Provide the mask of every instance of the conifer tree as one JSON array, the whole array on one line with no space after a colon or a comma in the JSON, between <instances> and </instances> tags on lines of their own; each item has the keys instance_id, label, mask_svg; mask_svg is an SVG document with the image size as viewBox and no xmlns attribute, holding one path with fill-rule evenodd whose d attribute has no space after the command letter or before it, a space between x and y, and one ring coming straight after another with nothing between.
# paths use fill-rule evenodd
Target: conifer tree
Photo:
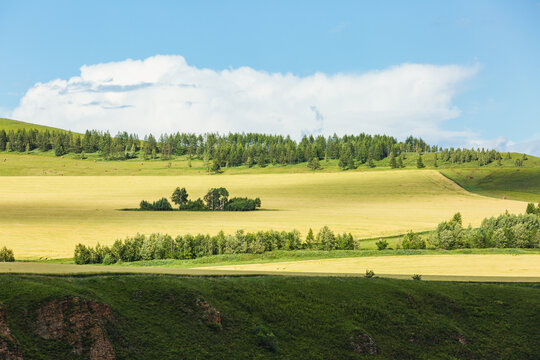
<instances>
[{"instance_id":1,"label":"conifer tree","mask_svg":"<svg viewBox=\"0 0 540 360\"><path fill-rule=\"evenodd\" d=\"M394 153L395 152L391 151L389 157L389 161L390 167L393 169L398 167L396 166L398 166L395 158Z\"/></svg>"},{"instance_id":2,"label":"conifer tree","mask_svg":"<svg viewBox=\"0 0 540 360\"><path fill-rule=\"evenodd\" d=\"M417 168L424 168L425 166L422 159L422 155L420 154L418 154L417 163Z\"/></svg>"},{"instance_id":3,"label":"conifer tree","mask_svg":"<svg viewBox=\"0 0 540 360\"><path fill-rule=\"evenodd\" d=\"M314 235L313 230L310 228L306 237L306 244L305 244L308 249L310 249L314 247L315 238Z\"/></svg>"}]
</instances>

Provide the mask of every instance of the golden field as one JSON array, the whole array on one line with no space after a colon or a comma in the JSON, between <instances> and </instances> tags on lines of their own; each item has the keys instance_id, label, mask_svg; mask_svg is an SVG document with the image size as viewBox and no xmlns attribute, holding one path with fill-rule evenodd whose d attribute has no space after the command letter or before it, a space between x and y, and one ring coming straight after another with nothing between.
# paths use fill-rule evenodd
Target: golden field
<instances>
[{"instance_id":1,"label":"golden field","mask_svg":"<svg viewBox=\"0 0 540 360\"><path fill-rule=\"evenodd\" d=\"M368 268L378 274L407 275L415 274L460 277L527 277L540 278L540 254L520 255L490 254L454 254L452 255L420 255L398 256L362 257L350 258L312 260L259 264L248 264L224 266L204 267L198 269L203 270L243 271L258 272L271 272L276 271L283 272L306 273L351 274L363 274Z\"/></svg>"},{"instance_id":2,"label":"golden field","mask_svg":"<svg viewBox=\"0 0 540 360\"><path fill-rule=\"evenodd\" d=\"M173 176L14 176L0 177L0 246L6 245L14 250L17 258L60 257L72 257L75 244L80 242L92 245L97 243L110 244L116 239L137 233L163 232L173 235L181 233L216 233L221 230L231 233L239 229L250 231L269 229L284 230L299 229L304 236L310 227L316 230L325 225L337 232L347 231L360 238L395 235L411 230L418 231L430 230L459 210L463 214L464 224L478 225L484 217L498 215L506 210L521 214L526 207L524 202L483 197L467 192L434 170L397 170L393 171L367 171L328 173ZM186 187L192 199L203 196L210 187L225 186L233 196L261 197L263 210L242 213L228 212L148 212L118 211L123 208L136 208L141 200L156 200L162 197L169 197L176 186Z\"/></svg>"}]
</instances>

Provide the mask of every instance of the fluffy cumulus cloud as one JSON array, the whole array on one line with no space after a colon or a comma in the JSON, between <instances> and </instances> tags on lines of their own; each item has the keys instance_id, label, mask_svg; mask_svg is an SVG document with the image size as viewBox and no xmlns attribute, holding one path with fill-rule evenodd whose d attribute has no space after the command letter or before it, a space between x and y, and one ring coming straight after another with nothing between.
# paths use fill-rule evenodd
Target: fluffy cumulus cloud
<instances>
[{"instance_id":1,"label":"fluffy cumulus cloud","mask_svg":"<svg viewBox=\"0 0 540 360\"><path fill-rule=\"evenodd\" d=\"M477 67L440 66L417 64L406 64L362 74L340 74L328 75L320 73L302 77L291 74L270 73L246 67L218 71L190 66L182 56L155 56L142 60L131 60L83 66L80 75L67 80L59 79L44 83L38 83L26 93L12 115L16 119L80 131L91 129L109 130L112 134L122 130L144 134L182 131L187 132L257 132L289 134L297 138L305 133L320 134L369 132L390 134L399 138L412 134L434 141L470 137L468 132L453 132L442 130L441 124L460 115L460 111L452 102L462 83L476 73Z\"/></svg>"},{"instance_id":2,"label":"fluffy cumulus cloud","mask_svg":"<svg viewBox=\"0 0 540 360\"><path fill-rule=\"evenodd\" d=\"M524 141L516 142L508 139L507 137L501 136L495 139L488 140L478 139L471 139L466 142L467 147L496 149L502 152L513 152L531 154L536 156L540 156L540 133L535 134L528 139Z\"/></svg>"}]
</instances>

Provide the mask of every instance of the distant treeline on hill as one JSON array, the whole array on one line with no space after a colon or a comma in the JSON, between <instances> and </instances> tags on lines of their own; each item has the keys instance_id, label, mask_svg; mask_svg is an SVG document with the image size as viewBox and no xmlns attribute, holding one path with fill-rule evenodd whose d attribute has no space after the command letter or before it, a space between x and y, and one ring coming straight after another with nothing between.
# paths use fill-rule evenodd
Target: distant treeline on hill
<instances>
[{"instance_id":1,"label":"distant treeline on hill","mask_svg":"<svg viewBox=\"0 0 540 360\"><path fill-rule=\"evenodd\" d=\"M0 151L28 152L37 149L44 151L53 150L58 157L67 153L83 154L99 152L106 160L118 160L139 157L168 160L175 156L185 155L190 159L212 160L216 167L231 167L243 165L251 166L256 165L263 167L269 164L295 164L310 161L310 167L317 168L319 159L339 159L339 164L342 169L352 169L361 164L371 165L375 161L390 157L390 166L402 167L405 153L442 152L440 160L455 163L478 161L481 166L502 158L500 154L494 150L474 149L443 149L435 145L428 145L424 140L410 136L403 142L398 142L394 137L383 135L370 135L366 134L338 136L305 136L298 142L287 136L250 133L232 133L225 135L210 133L199 135L186 133L164 134L157 139L151 134L140 140L135 134L119 133L113 137L107 132L87 131L82 135L68 132L31 129L20 129L16 131L0 131Z\"/></svg>"}]
</instances>

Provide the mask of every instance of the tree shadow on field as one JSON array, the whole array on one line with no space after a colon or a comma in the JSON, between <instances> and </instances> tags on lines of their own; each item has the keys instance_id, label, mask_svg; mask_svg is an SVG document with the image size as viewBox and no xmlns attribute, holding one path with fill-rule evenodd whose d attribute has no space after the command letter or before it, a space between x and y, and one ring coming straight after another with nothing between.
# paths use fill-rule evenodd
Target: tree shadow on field
<instances>
[{"instance_id":1,"label":"tree shadow on field","mask_svg":"<svg viewBox=\"0 0 540 360\"><path fill-rule=\"evenodd\" d=\"M116 209L116 211L137 212L227 212L234 213L253 212L257 212L278 211L282 211L279 209L266 209L268 208L245 211L238 211L216 210L210 210L206 209L200 210L186 210L182 209L182 210L178 209L166 210L144 210L137 208L123 208L119 209Z\"/></svg>"}]
</instances>

